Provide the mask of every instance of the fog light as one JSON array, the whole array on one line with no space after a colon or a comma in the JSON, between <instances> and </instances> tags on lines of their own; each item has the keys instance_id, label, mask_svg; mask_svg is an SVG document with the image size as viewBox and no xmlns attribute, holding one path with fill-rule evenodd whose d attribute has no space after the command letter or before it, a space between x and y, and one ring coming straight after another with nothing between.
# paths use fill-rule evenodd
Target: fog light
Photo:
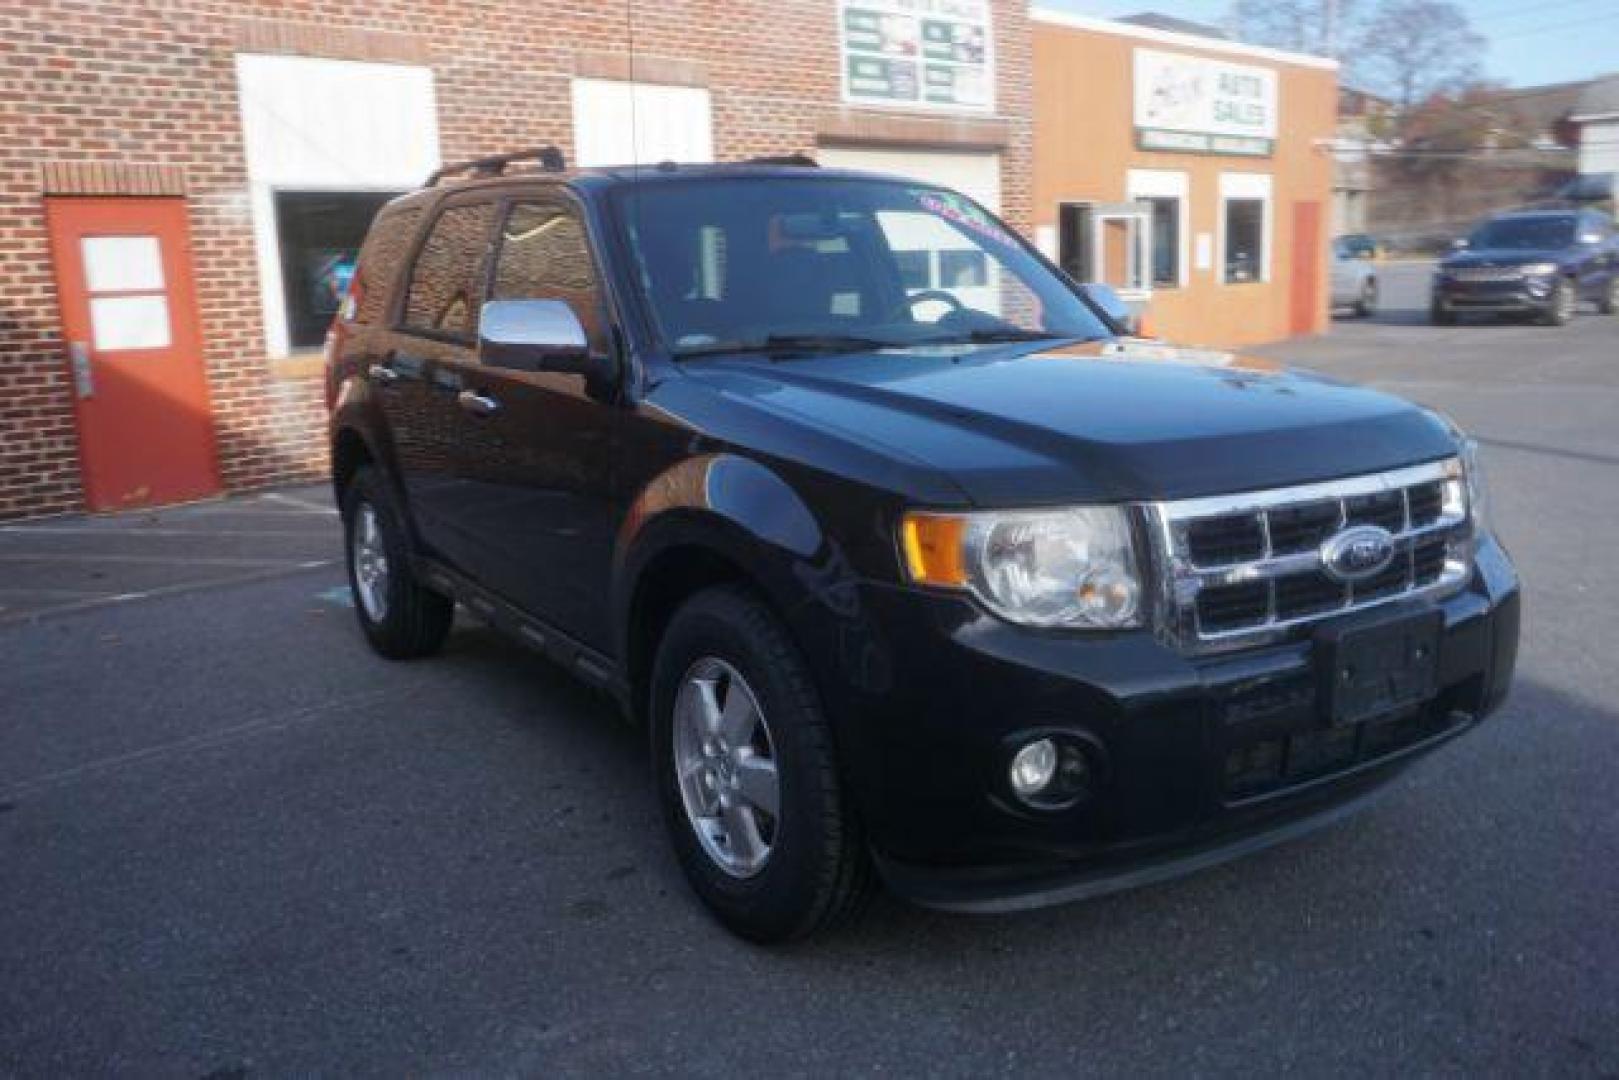
<instances>
[{"instance_id":1,"label":"fog light","mask_svg":"<svg viewBox=\"0 0 1619 1080\"><path fill-rule=\"evenodd\" d=\"M1043 738L1027 744L1014 755L1010 768L1010 782L1015 793L1024 798L1036 796L1049 786L1056 774L1058 762L1057 748L1051 739Z\"/></svg>"}]
</instances>

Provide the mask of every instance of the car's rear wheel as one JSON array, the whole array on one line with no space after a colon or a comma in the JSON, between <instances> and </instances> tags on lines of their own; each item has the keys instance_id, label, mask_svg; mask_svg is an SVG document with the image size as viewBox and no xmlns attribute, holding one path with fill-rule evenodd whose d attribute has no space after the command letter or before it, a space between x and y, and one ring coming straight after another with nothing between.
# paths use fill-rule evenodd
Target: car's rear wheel
<instances>
[{"instance_id":1,"label":"car's rear wheel","mask_svg":"<svg viewBox=\"0 0 1619 1080\"><path fill-rule=\"evenodd\" d=\"M412 571L402 517L385 482L372 468L364 467L356 473L346 493L343 505L348 575L357 616L367 639L375 651L391 659L409 659L433 654L441 647L453 623L453 601L417 582Z\"/></svg>"},{"instance_id":2,"label":"car's rear wheel","mask_svg":"<svg viewBox=\"0 0 1619 1080\"><path fill-rule=\"evenodd\" d=\"M1577 300L1574 284L1566 279L1559 279L1553 288L1552 294L1540 320L1544 325L1555 326L1565 326L1573 317Z\"/></svg>"},{"instance_id":3,"label":"car's rear wheel","mask_svg":"<svg viewBox=\"0 0 1619 1080\"><path fill-rule=\"evenodd\" d=\"M1619 271L1616 271L1610 278L1599 304L1599 309L1602 314L1609 315L1619 313Z\"/></svg>"},{"instance_id":4,"label":"car's rear wheel","mask_svg":"<svg viewBox=\"0 0 1619 1080\"><path fill-rule=\"evenodd\" d=\"M1378 286L1375 278L1368 277L1362 284L1359 297L1354 306L1355 313L1362 317L1368 317L1376 312L1378 300Z\"/></svg>"},{"instance_id":5,"label":"car's rear wheel","mask_svg":"<svg viewBox=\"0 0 1619 1080\"><path fill-rule=\"evenodd\" d=\"M831 733L805 662L779 622L757 598L740 588L722 587L696 594L671 618L654 662L650 706L653 759L660 799L676 856L694 890L724 924L742 937L761 942L780 942L807 936L852 916L870 889L871 870L858 823L839 782Z\"/></svg>"}]
</instances>

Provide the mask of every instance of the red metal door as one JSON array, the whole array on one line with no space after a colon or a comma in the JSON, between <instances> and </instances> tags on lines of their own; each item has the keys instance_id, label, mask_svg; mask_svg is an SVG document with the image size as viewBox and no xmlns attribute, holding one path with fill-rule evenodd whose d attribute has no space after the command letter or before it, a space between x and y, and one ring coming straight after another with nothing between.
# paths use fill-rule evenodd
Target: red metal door
<instances>
[{"instance_id":1,"label":"red metal door","mask_svg":"<svg viewBox=\"0 0 1619 1080\"><path fill-rule=\"evenodd\" d=\"M63 326L75 396L82 476L87 505L95 511L186 501L212 494L219 488L213 425L201 350L184 199L176 198L58 198L47 199L46 208Z\"/></svg>"},{"instance_id":2,"label":"red metal door","mask_svg":"<svg viewBox=\"0 0 1619 1080\"><path fill-rule=\"evenodd\" d=\"M1295 336L1320 332L1323 307L1321 288L1324 253L1322 226L1321 203L1316 201L1303 201L1293 204L1292 267L1290 305L1290 333Z\"/></svg>"}]
</instances>

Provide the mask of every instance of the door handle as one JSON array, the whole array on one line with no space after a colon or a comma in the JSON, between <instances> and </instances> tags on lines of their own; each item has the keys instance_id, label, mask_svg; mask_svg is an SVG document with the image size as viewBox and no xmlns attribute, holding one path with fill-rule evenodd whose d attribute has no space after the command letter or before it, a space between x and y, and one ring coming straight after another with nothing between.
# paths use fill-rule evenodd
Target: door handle
<instances>
[{"instance_id":1,"label":"door handle","mask_svg":"<svg viewBox=\"0 0 1619 1080\"><path fill-rule=\"evenodd\" d=\"M94 378L91 363L91 356L88 344L82 341L74 341L69 344L69 356L77 396L81 401L94 397Z\"/></svg>"},{"instance_id":2,"label":"door handle","mask_svg":"<svg viewBox=\"0 0 1619 1080\"><path fill-rule=\"evenodd\" d=\"M387 364L375 363L368 367L368 374L372 381L384 386L391 385L397 382L400 377L399 373Z\"/></svg>"},{"instance_id":3,"label":"door handle","mask_svg":"<svg viewBox=\"0 0 1619 1080\"><path fill-rule=\"evenodd\" d=\"M470 390L463 390L457 396L458 403L463 410L476 416L489 416L497 412L500 406L498 401L492 397Z\"/></svg>"}]
</instances>

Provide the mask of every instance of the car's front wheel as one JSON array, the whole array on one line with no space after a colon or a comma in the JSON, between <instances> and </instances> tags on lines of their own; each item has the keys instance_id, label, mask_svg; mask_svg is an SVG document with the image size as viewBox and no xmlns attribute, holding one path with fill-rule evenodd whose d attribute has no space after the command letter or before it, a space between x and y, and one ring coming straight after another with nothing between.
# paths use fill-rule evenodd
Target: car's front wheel
<instances>
[{"instance_id":1,"label":"car's front wheel","mask_svg":"<svg viewBox=\"0 0 1619 1080\"><path fill-rule=\"evenodd\" d=\"M1376 312L1378 300L1378 286L1375 278L1368 277L1362 284L1359 296L1354 306L1355 313L1362 317L1368 317Z\"/></svg>"},{"instance_id":2,"label":"car's front wheel","mask_svg":"<svg viewBox=\"0 0 1619 1080\"><path fill-rule=\"evenodd\" d=\"M727 927L743 937L760 942L780 942L807 936L854 915L869 890L871 871L858 823L842 789L830 729L804 660L775 616L750 592L724 586L698 593L673 616L657 650L650 699L653 760L660 798L675 853L693 889Z\"/></svg>"},{"instance_id":3,"label":"car's front wheel","mask_svg":"<svg viewBox=\"0 0 1619 1080\"><path fill-rule=\"evenodd\" d=\"M1539 320L1546 326L1564 326L1573 318L1577 300L1576 292L1573 283L1565 278L1557 281L1553 288L1552 294Z\"/></svg>"},{"instance_id":4,"label":"car's front wheel","mask_svg":"<svg viewBox=\"0 0 1619 1080\"><path fill-rule=\"evenodd\" d=\"M1430 311L1430 322L1435 325L1446 326L1456 325L1457 316L1454 308L1444 300L1436 296L1431 300Z\"/></svg>"},{"instance_id":5,"label":"car's front wheel","mask_svg":"<svg viewBox=\"0 0 1619 1080\"><path fill-rule=\"evenodd\" d=\"M1610 278L1599 304L1599 309L1602 314L1609 315L1619 313L1619 272L1615 272Z\"/></svg>"},{"instance_id":6,"label":"car's front wheel","mask_svg":"<svg viewBox=\"0 0 1619 1080\"><path fill-rule=\"evenodd\" d=\"M412 571L403 520L384 480L372 468L360 468L348 487L343 503L348 575L356 613L367 640L378 653L392 659L406 659L430 655L441 647L453 623L453 600L418 583Z\"/></svg>"}]
</instances>

